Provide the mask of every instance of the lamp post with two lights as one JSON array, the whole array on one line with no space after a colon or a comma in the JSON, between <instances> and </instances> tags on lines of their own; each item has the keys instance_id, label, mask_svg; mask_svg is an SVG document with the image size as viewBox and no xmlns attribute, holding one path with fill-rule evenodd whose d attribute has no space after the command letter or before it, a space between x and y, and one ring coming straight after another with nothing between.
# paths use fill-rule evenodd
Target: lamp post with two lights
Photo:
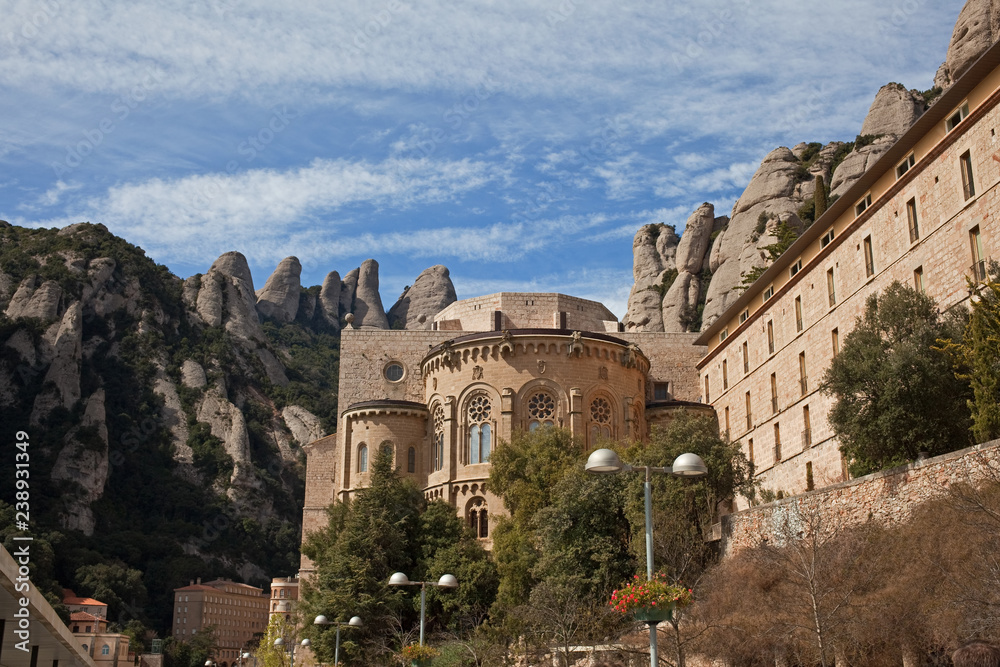
<instances>
[{"instance_id":1,"label":"lamp post with two lights","mask_svg":"<svg viewBox=\"0 0 1000 667\"><path fill-rule=\"evenodd\" d=\"M362 619L358 616L353 616L348 622L334 621L330 621L323 615L318 615L314 621L314 625L327 626L332 625L336 625L335 656L334 667L339 667L339 656L340 634L340 629L342 625L349 627L359 628L363 627Z\"/></svg>"},{"instance_id":2,"label":"lamp post with two lights","mask_svg":"<svg viewBox=\"0 0 1000 667\"><path fill-rule=\"evenodd\" d=\"M647 580L652 580L654 571L651 493L651 476L653 472L670 474L684 478L698 478L707 474L707 467L701 457L692 453L685 453L678 456L671 466L664 467L642 466L635 466L622 462L617 453L610 449L598 449L591 453L584 468L589 472L596 474L609 474L621 472L645 471L644 485L646 561ZM657 626L660 621L650 620L650 664L654 667L658 666L657 637Z\"/></svg>"},{"instance_id":3,"label":"lamp post with two lights","mask_svg":"<svg viewBox=\"0 0 1000 667\"><path fill-rule=\"evenodd\" d=\"M442 575L437 582L415 582L408 579L407 575L401 572L396 572L390 578L388 585L393 586L414 586L419 585L421 589L420 633L419 638L420 647L424 645L425 608L426 586L430 586L450 589L458 587L458 582L454 575L448 574Z\"/></svg>"}]
</instances>

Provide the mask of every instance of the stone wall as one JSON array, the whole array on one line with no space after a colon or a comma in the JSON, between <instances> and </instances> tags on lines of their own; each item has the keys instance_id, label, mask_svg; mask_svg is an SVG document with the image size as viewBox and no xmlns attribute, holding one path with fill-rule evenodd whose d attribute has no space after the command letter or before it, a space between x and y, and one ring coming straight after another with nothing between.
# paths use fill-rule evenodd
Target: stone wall
<instances>
[{"instance_id":1,"label":"stone wall","mask_svg":"<svg viewBox=\"0 0 1000 667\"><path fill-rule=\"evenodd\" d=\"M455 302L438 313L434 319L439 329L470 332L496 330L494 324L494 313L498 310L504 313L500 329L549 328L601 332L618 330L617 318L604 306L597 302L556 293L523 293L501 292ZM560 313L565 313L565 322L560 321Z\"/></svg>"},{"instance_id":2,"label":"stone wall","mask_svg":"<svg viewBox=\"0 0 1000 667\"><path fill-rule=\"evenodd\" d=\"M616 338L638 345L650 362L650 369L648 375L648 392L645 400L653 400L652 389L655 383L668 382L670 397L675 400L696 402L702 399L699 387L699 377L696 365L705 352L706 347L693 344L700 334L693 333L621 332L612 334Z\"/></svg>"},{"instance_id":3,"label":"stone wall","mask_svg":"<svg viewBox=\"0 0 1000 667\"><path fill-rule=\"evenodd\" d=\"M885 525L904 523L920 504L944 495L952 485L983 480L989 475L996 479L1000 471L1000 439L980 445L837 484L820 490L773 502L722 517L722 554L728 557L747 547L752 547L778 536L786 522L797 523L802 517L818 511L825 524L841 527L862 524L870 520Z\"/></svg>"}]
</instances>

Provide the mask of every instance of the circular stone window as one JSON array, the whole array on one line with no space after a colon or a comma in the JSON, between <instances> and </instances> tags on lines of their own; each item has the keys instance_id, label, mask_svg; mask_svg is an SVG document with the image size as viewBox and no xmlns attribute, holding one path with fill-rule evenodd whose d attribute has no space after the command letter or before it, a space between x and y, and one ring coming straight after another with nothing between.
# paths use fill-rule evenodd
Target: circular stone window
<instances>
[{"instance_id":1,"label":"circular stone window","mask_svg":"<svg viewBox=\"0 0 1000 667\"><path fill-rule=\"evenodd\" d=\"M383 375L385 379L391 382L398 382L402 380L405 374L405 370L402 364L395 362L391 362L385 366L383 370Z\"/></svg>"}]
</instances>

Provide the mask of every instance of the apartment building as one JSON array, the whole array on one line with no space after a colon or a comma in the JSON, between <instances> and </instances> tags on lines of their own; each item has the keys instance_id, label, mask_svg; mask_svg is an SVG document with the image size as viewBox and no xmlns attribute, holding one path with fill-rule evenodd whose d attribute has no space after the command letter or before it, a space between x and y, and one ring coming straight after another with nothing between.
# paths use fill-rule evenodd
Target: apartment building
<instances>
[{"instance_id":1,"label":"apartment building","mask_svg":"<svg viewBox=\"0 0 1000 667\"><path fill-rule=\"evenodd\" d=\"M261 588L222 579L202 583L200 578L186 586L174 590L173 636L183 641L189 640L196 633L209 626L215 626L216 644L213 659L222 667L228 667L238 659L245 646L257 634L265 633L268 620L268 601Z\"/></svg>"}]
</instances>

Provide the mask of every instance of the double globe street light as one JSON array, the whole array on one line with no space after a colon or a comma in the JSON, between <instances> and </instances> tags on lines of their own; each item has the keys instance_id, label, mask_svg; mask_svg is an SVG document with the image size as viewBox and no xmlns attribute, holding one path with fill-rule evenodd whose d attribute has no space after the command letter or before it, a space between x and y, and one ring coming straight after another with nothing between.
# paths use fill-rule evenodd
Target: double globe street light
<instances>
[{"instance_id":1,"label":"double globe street light","mask_svg":"<svg viewBox=\"0 0 1000 667\"><path fill-rule=\"evenodd\" d=\"M294 654L296 645L293 639L288 645L288 651L290 658L290 667L294 667ZM286 643L283 637L278 637L273 643L273 645L283 651ZM307 638L302 640L300 645L305 648L310 646L312 642Z\"/></svg>"},{"instance_id":2,"label":"double globe street light","mask_svg":"<svg viewBox=\"0 0 1000 667\"><path fill-rule=\"evenodd\" d=\"M420 630L419 641L419 645L424 646L425 606L426 586L432 586L449 589L458 587L458 582L454 575L448 574L442 575L437 582L414 582L409 580L406 574L399 572L395 572L390 578L388 585L393 586L412 586L419 585L421 589Z\"/></svg>"},{"instance_id":3,"label":"double globe street light","mask_svg":"<svg viewBox=\"0 0 1000 667\"><path fill-rule=\"evenodd\" d=\"M645 474L644 492L645 496L645 527L647 580L653 580L653 551L651 489L651 476L652 472L665 473L684 478L698 478L707 474L707 466L698 455L691 453L683 453L675 459L672 465L667 467L637 466L623 463L615 451L603 448L593 451L588 458L585 468L588 472L596 474L606 474L644 470ZM656 621L650 621L650 663L653 667L658 665Z\"/></svg>"},{"instance_id":4,"label":"double globe street light","mask_svg":"<svg viewBox=\"0 0 1000 667\"><path fill-rule=\"evenodd\" d=\"M323 615L318 615L314 621L314 625L327 626L332 625L336 625L335 656L335 660L334 665L339 667L339 657L340 629L343 624L349 627L359 628L363 627L362 619L358 616L353 616L348 622L334 621L330 621Z\"/></svg>"}]
</instances>

